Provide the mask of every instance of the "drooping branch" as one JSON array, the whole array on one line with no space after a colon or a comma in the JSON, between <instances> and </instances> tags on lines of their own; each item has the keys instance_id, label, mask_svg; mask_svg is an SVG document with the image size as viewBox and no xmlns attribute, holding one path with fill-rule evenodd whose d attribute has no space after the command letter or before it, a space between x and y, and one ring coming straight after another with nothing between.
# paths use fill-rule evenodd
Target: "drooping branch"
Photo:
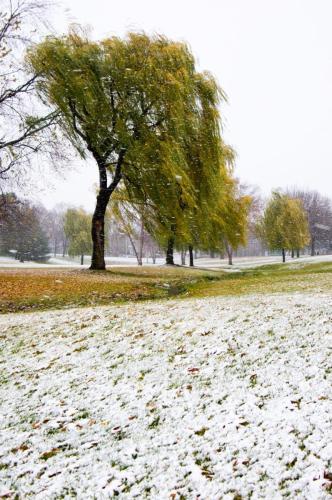
<instances>
[{"instance_id":1,"label":"drooping branch","mask_svg":"<svg viewBox=\"0 0 332 500\"><path fill-rule=\"evenodd\" d=\"M35 123L28 126L24 132L19 136L14 139L6 141L0 141L0 149L8 148L15 146L28 138L38 134L38 133L47 128L53 123L54 123L59 114L58 112L51 112L46 116L41 118ZM40 124L36 127L36 123Z\"/></svg>"},{"instance_id":2,"label":"drooping branch","mask_svg":"<svg viewBox=\"0 0 332 500\"><path fill-rule=\"evenodd\" d=\"M14 98L21 94L26 93L29 91L37 79L39 75L35 75L29 79L22 84L15 88L11 89L6 89L0 96L0 105L4 103L6 101Z\"/></svg>"}]
</instances>

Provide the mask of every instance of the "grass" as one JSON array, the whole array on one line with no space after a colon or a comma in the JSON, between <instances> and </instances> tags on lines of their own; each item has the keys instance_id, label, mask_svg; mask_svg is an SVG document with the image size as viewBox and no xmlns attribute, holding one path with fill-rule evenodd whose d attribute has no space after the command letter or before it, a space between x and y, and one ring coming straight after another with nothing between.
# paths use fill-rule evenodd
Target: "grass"
<instances>
[{"instance_id":1,"label":"grass","mask_svg":"<svg viewBox=\"0 0 332 500\"><path fill-rule=\"evenodd\" d=\"M332 290L332 263L325 263L293 265L270 265L252 269L247 269L238 273L233 273L176 267L161 267L157 266L116 268L101 272L92 272L88 270L66 269L0 269L0 313L39 310L56 309L71 307L120 303L130 301L161 299L173 297L203 297L221 295L232 295L278 293L297 291L309 292L318 291L326 292Z\"/></svg>"},{"instance_id":2,"label":"grass","mask_svg":"<svg viewBox=\"0 0 332 500\"><path fill-rule=\"evenodd\" d=\"M262 266L251 269L247 269L240 273L224 273L220 275L218 279L214 278L212 282L207 279L194 285L193 290L189 285L189 294L198 297L224 295L264 294L271 293L306 292L316 292L318 291L327 292L332 290L332 262L325 263L309 264L301 263L301 266L296 266L292 263L288 264L279 264Z\"/></svg>"}]
</instances>

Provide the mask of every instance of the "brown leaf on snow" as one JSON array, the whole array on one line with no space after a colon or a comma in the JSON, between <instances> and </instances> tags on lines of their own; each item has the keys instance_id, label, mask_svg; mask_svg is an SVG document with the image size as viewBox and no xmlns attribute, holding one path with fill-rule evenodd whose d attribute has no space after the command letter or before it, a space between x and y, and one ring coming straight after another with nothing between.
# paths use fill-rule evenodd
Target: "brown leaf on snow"
<instances>
[{"instance_id":1,"label":"brown leaf on snow","mask_svg":"<svg viewBox=\"0 0 332 500\"><path fill-rule=\"evenodd\" d=\"M12 454L13 453L17 453L19 451L25 451L29 449L29 446L27 444L23 443L19 446L19 447L11 449Z\"/></svg>"},{"instance_id":2,"label":"brown leaf on snow","mask_svg":"<svg viewBox=\"0 0 332 500\"><path fill-rule=\"evenodd\" d=\"M45 452L40 455L40 459L45 460L45 461L57 454L60 450L59 448L53 448L52 450Z\"/></svg>"},{"instance_id":3,"label":"brown leaf on snow","mask_svg":"<svg viewBox=\"0 0 332 500\"><path fill-rule=\"evenodd\" d=\"M326 471L324 471L323 478L328 480L331 481L332 481L332 472Z\"/></svg>"},{"instance_id":4,"label":"brown leaf on snow","mask_svg":"<svg viewBox=\"0 0 332 500\"><path fill-rule=\"evenodd\" d=\"M121 426L117 426L117 427L112 428L111 432L114 434L121 432Z\"/></svg>"}]
</instances>

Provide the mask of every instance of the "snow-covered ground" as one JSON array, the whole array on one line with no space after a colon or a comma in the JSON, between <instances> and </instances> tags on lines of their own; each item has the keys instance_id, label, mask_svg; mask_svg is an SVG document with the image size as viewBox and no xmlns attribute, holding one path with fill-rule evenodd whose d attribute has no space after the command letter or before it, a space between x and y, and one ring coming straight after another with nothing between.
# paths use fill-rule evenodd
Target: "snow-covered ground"
<instances>
[{"instance_id":1,"label":"snow-covered ground","mask_svg":"<svg viewBox=\"0 0 332 500\"><path fill-rule=\"evenodd\" d=\"M220 269L227 271L232 271L236 272L242 269L261 266L263 265L281 263L281 256L259 256L257 257L235 257L233 260L233 266L228 265L227 259L211 258L201 258L195 259L195 267L201 268ZM84 266L81 266L78 260L71 260L68 258L56 258L52 257L45 263L40 263L28 261L21 263L13 258L0 256L0 268L56 268L60 267L77 268L87 268L90 264L90 258L85 256ZM286 265L291 265L298 266L305 263L332 262L332 255L310 256L302 256L298 259L292 259L288 256ZM106 257L105 261L107 266L133 266L137 267L137 261L135 257L129 257L123 256L121 257ZM156 261L156 266L165 264L165 258L158 258ZM148 259L144 258L143 265L152 265L152 258ZM180 265L180 255L175 253L175 263ZM188 257L186 262L188 265Z\"/></svg>"},{"instance_id":2,"label":"snow-covered ground","mask_svg":"<svg viewBox=\"0 0 332 500\"><path fill-rule=\"evenodd\" d=\"M8 498L35 498L40 500L57 498L104 499L118 495L122 498L191 499L327 499L332 477L331 394L331 371L332 295L316 293L312 295L299 293L285 296L198 299L25 314L0 316L1 348L0 493Z\"/></svg>"},{"instance_id":3,"label":"snow-covered ground","mask_svg":"<svg viewBox=\"0 0 332 500\"><path fill-rule=\"evenodd\" d=\"M238 269L238 270L243 269L262 266L262 265L275 264L281 264L282 262L280 256L259 256L255 257L235 257L233 260L233 266L228 265L228 262L224 259L200 258L195 260L195 266L200 267L215 269L233 270ZM304 255L299 258L295 258L293 259L289 257L286 258L286 265L291 265L298 266L307 263L332 262L332 255L310 256Z\"/></svg>"},{"instance_id":4,"label":"snow-covered ground","mask_svg":"<svg viewBox=\"0 0 332 500\"><path fill-rule=\"evenodd\" d=\"M85 256L83 267L80 263L79 259L71 259L68 257L50 257L45 263L41 263L29 261L20 262L10 257L0 256L0 268L57 268L61 267L76 268L86 268L90 266L91 259L90 256ZM126 257L128 256L116 257L105 257L106 266L137 266L137 261L135 257ZM166 262L164 258L158 258L156 261L156 265L162 265ZM152 259L146 259L145 257L143 265L152 265Z\"/></svg>"}]
</instances>

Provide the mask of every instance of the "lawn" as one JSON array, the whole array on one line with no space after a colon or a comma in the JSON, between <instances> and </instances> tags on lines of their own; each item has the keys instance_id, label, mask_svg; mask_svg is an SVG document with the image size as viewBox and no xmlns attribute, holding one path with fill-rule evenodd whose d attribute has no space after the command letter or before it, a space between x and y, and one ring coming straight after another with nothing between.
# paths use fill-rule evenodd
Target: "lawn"
<instances>
[{"instance_id":1,"label":"lawn","mask_svg":"<svg viewBox=\"0 0 332 500\"><path fill-rule=\"evenodd\" d=\"M331 433L331 367L330 358L332 311L332 262L309 263L294 261L285 265L277 264L226 272L222 270L158 266L142 267L115 267L103 272L64 268L0 269L0 394L1 408L0 431L0 498L107 498L181 500L196 498L235 500L267 498L298 498L326 500L332 492Z\"/></svg>"},{"instance_id":2,"label":"lawn","mask_svg":"<svg viewBox=\"0 0 332 500\"><path fill-rule=\"evenodd\" d=\"M158 266L136 267L115 267L103 272L92 272L88 270L66 269L0 269L0 313L23 311L55 309L80 306L103 305L133 301L160 299L174 297L195 297L237 295L256 293L284 293L298 290L306 292L320 291L324 292L332 290L332 262L309 264L299 262L282 265L269 265L237 272L212 271L207 269Z\"/></svg>"},{"instance_id":3,"label":"lawn","mask_svg":"<svg viewBox=\"0 0 332 500\"><path fill-rule=\"evenodd\" d=\"M290 294L264 294L162 301L5 315L0 316L1 377L0 382L1 417L0 422L0 498L34 498L38 500L72 498L92 500L108 498L168 500L215 499L231 500L294 499L327 500L332 490L331 381L330 347L332 302L330 293L297 293ZM166 271L168 280L172 271Z\"/></svg>"}]
</instances>

